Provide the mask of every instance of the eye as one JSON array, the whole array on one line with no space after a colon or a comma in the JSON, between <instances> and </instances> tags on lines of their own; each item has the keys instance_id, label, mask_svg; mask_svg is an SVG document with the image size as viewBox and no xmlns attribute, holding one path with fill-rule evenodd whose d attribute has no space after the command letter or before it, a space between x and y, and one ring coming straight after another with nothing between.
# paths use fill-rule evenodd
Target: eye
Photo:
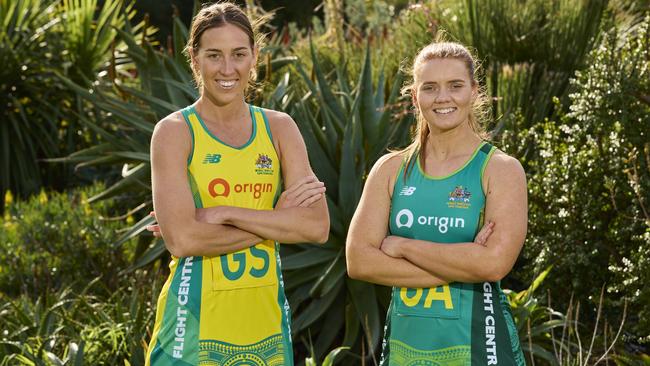
<instances>
[{"instance_id":1,"label":"eye","mask_svg":"<svg viewBox=\"0 0 650 366\"><path fill-rule=\"evenodd\" d=\"M243 58L247 55L244 53L236 53L235 56L237 58Z\"/></svg>"},{"instance_id":2,"label":"eye","mask_svg":"<svg viewBox=\"0 0 650 366\"><path fill-rule=\"evenodd\" d=\"M463 84L459 83L453 83L451 87L453 89L459 89L463 87Z\"/></svg>"}]
</instances>

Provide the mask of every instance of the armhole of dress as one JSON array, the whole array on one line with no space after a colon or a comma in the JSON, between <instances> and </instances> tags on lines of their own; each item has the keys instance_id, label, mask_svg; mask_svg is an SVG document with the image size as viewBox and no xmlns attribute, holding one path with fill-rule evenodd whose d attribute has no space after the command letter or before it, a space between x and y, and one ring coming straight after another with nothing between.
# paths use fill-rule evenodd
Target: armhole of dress
<instances>
[{"instance_id":1,"label":"armhole of dress","mask_svg":"<svg viewBox=\"0 0 650 366\"><path fill-rule=\"evenodd\" d=\"M406 164L405 158L402 158L402 161L396 175L395 175L392 193L390 197L391 201L394 194L395 194L395 190L398 185L398 182L402 179L404 168L405 170L405 162Z\"/></svg>"},{"instance_id":2,"label":"armhole of dress","mask_svg":"<svg viewBox=\"0 0 650 366\"><path fill-rule=\"evenodd\" d=\"M188 127L191 137L191 148L187 160L188 169L192 161L194 153L195 147L195 139L194 130L191 122L189 117L192 112L190 111L190 107L188 107L182 110L181 111L182 115Z\"/></svg>"},{"instance_id":3,"label":"armhole of dress","mask_svg":"<svg viewBox=\"0 0 650 366\"><path fill-rule=\"evenodd\" d=\"M484 175L487 165L489 162L492 156L496 150L496 147L492 145L487 142L486 141L482 147L481 146L481 151L486 155L483 162L480 171L480 182L481 188L483 191L484 196L487 197L487 193L484 189L483 180L484 182Z\"/></svg>"},{"instance_id":4,"label":"armhole of dress","mask_svg":"<svg viewBox=\"0 0 650 366\"><path fill-rule=\"evenodd\" d=\"M278 159L280 161L280 155L276 148L274 143L272 134L270 124L264 111L261 107L254 106L254 111L259 111L262 117L266 130L267 134L266 134L269 141ZM282 168L280 162L278 161L278 173L277 188L276 193L273 202L273 206L274 208L283 190Z\"/></svg>"},{"instance_id":5,"label":"armhole of dress","mask_svg":"<svg viewBox=\"0 0 650 366\"><path fill-rule=\"evenodd\" d=\"M254 106L254 110L258 110L262 116L263 120L267 133L267 135L270 141L274 148L275 150L275 144L274 146L273 138L269 122L265 113L262 108ZM277 151L276 152L276 156L277 154L279 158L279 155Z\"/></svg>"}]
</instances>

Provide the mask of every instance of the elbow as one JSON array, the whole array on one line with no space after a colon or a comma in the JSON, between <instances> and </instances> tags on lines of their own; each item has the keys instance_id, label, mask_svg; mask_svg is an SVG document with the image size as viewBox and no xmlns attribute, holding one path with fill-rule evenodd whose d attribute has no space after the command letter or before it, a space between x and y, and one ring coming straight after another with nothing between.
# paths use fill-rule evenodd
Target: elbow
<instances>
[{"instance_id":1,"label":"elbow","mask_svg":"<svg viewBox=\"0 0 650 366\"><path fill-rule=\"evenodd\" d=\"M347 275L351 278L357 280L365 280L366 277L362 270L363 266L359 262L358 257L355 252L353 248L348 244L346 252L346 263Z\"/></svg>"},{"instance_id":2,"label":"elbow","mask_svg":"<svg viewBox=\"0 0 650 366\"><path fill-rule=\"evenodd\" d=\"M327 242L329 238L329 233L330 229L329 220L322 221L318 221L314 227L310 230L310 234L307 238L310 242L318 244L323 244Z\"/></svg>"},{"instance_id":3,"label":"elbow","mask_svg":"<svg viewBox=\"0 0 650 366\"><path fill-rule=\"evenodd\" d=\"M317 234L314 239L314 242L319 244L323 244L327 242L329 238L329 223L326 225L321 225L321 226L317 232Z\"/></svg>"},{"instance_id":4,"label":"elbow","mask_svg":"<svg viewBox=\"0 0 650 366\"><path fill-rule=\"evenodd\" d=\"M506 276L494 271L492 272L479 274L477 277L483 282L496 282L500 281Z\"/></svg>"},{"instance_id":5,"label":"elbow","mask_svg":"<svg viewBox=\"0 0 650 366\"><path fill-rule=\"evenodd\" d=\"M182 243L182 241L176 240L165 239L164 241L167 251L173 256L178 258L185 257L193 256L193 255L187 246Z\"/></svg>"},{"instance_id":6,"label":"elbow","mask_svg":"<svg viewBox=\"0 0 650 366\"><path fill-rule=\"evenodd\" d=\"M181 233L168 233L168 235L163 235L163 237L166 248L171 255L178 258L194 256L198 255L193 248L192 243L194 241L189 238Z\"/></svg>"},{"instance_id":7,"label":"elbow","mask_svg":"<svg viewBox=\"0 0 650 366\"><path fill-rule=\"evenodd\" d=\"M351 265L349 261L348 260L347 267L347 274L349 278L357 280L364 280L364 276L363 275L359 270L357 266Z\"/></svg>"},{"instance_id":8,"label":"elbow","mask_svg":"<svg viewBox=\"0 0 650 366\"><path fill-rule=\"evenodd\" d=\"M504 263L503 259L496 258L492 258L490 261L493 265L481 266L479 272L478 270L477 276L481 281L492 282L496 282L500 281L508 275L512 268L512 264Z\"/></svg>"}]
</instances>

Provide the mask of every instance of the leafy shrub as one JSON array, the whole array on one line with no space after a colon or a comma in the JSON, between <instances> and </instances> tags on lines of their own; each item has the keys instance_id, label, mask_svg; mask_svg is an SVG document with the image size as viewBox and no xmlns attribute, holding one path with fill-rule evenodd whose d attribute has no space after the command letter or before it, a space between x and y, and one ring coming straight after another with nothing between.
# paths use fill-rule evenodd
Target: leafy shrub
<instances>
[{"instance_id":1,"label":"leafy shrub","mask_svg":"<svg viewBox=\"0 0 650 366\"><path fill-rule=\"evenodd\" d=\"M107 200L91 205L87 203L87 198L104 189L102 183L65 193L48 193L42 192L24 201L14 201L9 192L5 196L6 211L0 222L0 291L12 296L22 293L30 294L35 297L39 294L75 283L82 286L89 280L101 275L106 284L115 283L118 271L127 267L131 255L121 247L117 248L110 245L115 239L122 222L106 219L118 208L115 200Z\"/></svg>"},{"instance_id":2,"label":"leafy shrub","mask_svg":"<svg viewBox=\"0 0 650 366\"><path fill-rule=\"evenodd\" d=\"M572 292L581 300L590 299L593 309L601 286L606 283L609 301L605 305L605 310L620 309L624 298L630 299L631 318L626 330L638 336L650 336L650 288L646 285L650 279L650 147L648 140L650 117L650 62L648 57L650 16L643 23L621 35L614 29L608 33L598 49L591 53L587 70L580 72L572 83L576 91L571 96L570 112L556 122L542 121L520 137L522 151L533 145L538 153L529 158L530 222L529 239L524 251L528 264L525 272L528 277L550 264L554 264L557 275L546 281L556 299L566 305Z\"/></svg>"},{"instance_id":3,"label":"leafy shrub","mask_svg":"<svg viewBox=\"0 0 650 366\"><path fill-rule=\"evenodd\" d=\"M91 295L91 293L107 293L106 282L99 278L91 281L89 285L77 293L67 286L54 292L41 293L36 300L24 295L12 299L0 293L0 321L3 325L3 331L0 342L0 365L125 365L140 366L144 364L145 348L153 326L155 297L161 286L160 273L137 272L134 276L130 276L122 285L106 297ZM139 285L146 282L146 286Z\"/></svg>"}]
</instances>

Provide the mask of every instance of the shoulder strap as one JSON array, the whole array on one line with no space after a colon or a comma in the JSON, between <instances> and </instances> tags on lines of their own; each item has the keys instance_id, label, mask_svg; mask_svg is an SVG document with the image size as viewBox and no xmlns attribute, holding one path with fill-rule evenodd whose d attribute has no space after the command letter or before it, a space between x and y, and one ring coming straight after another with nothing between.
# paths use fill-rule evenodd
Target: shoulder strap
<instances>
[{"instance_id":1,"label":"shoulder strap","mask_svg":"<svg viewBox=\"0 0 650 366\"><path fill-rule=\"evenodd\" d=\"M479 160L476 162L480 167L480 175L481 186L483 186L483 179L485 170L488 163L491 157L494 153L496 151L496 147L492 145L488 142L484 142L480 149L479 154L477 154L476 160Z\"/></svg>"},{"instance_id":2,"label":"shoulder strap","mask_svg":"<svg viewBox=\"0 0 650 366\"><path fill-rule=\"evenodd\" d=\"M191 164L195 148L195 138L194 127L189 116L194 114L192 105L183 108L180 112L182 113L184 120L188 126L189 131L191 136L191 146L190 153L187 160L187 165L189 166Z\"/></svg>"}]
</instances>

